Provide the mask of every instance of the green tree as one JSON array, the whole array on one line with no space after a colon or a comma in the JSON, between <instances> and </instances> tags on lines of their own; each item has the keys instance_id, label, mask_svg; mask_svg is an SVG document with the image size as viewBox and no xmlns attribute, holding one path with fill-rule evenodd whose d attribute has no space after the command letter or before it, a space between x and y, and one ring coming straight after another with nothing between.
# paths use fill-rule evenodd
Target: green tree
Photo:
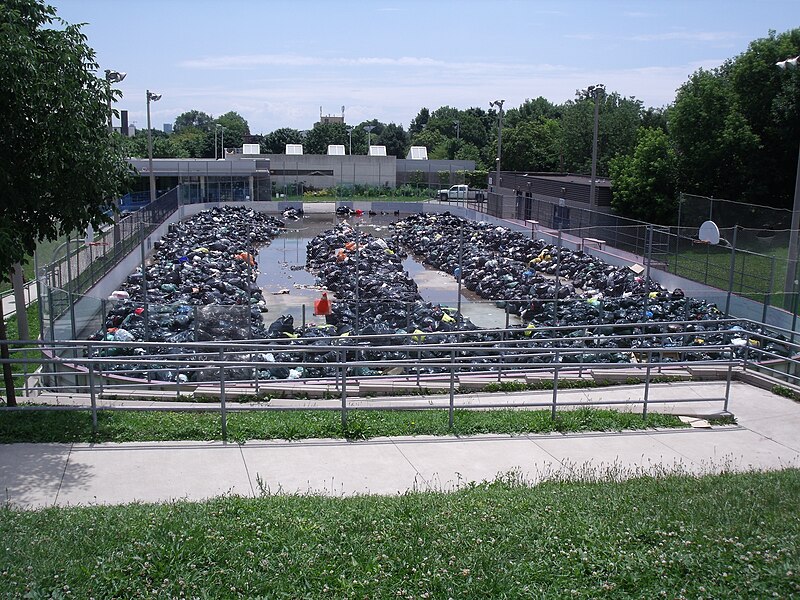
<instances>
[{"instance_id":1,"label":"green tree","mask_svg":"<svg viewBox=\"0 0 800 600\"><path fill-rule=\"evenodd\" d=\"M800 27L780 34L771 31L767 37L754 40L745 52L723 66L725 75L730 81L737 100L737 105L752 132L759 140L759 146L750 156L747 164L751 172L750 181L745 196L749 201L764 204L790 207L792 203L797 157L797 146L800 139L800 70L782 70L774 66L776 62L800 54Z\"/></svg>"},{"instance_id":2,"label":"green tree","mask_svg":"<svg viewBox=\"0 0 800 600\"><path fill-rule=\"evenodd\" d=\"M298 144L303 143L303 137L300 131L292 128L280 128L264 136L261 145L262 153L269 154L284 154L286 144Z\"/></svg>"},{"instance_id":3,"label":"green tree","mask_svg":"<svg viewBox=\"0 0 800 600\"><path fill-rule=\"evenodd\" d=\"M158 130L152 130L152 145L154 158L187 158L191 157L188 151L178 143L174 135L170 135ZM126 156L136 158L148 158L147 139L147 134L146 130L138 130L136 135L128 138L123 138L122 145Z\"/></svg>"},{"instance_id":4,"label":"green tree","mask_svg":"<svg viewBox=\"0 0 800 600\"><path fill-rule=\"evenodd\" d=\"M743 200L752 178L752 173L749 164L750 157L758 150L759 142L739 108L738 101L730 82L722 70L709 71L700 69L678 91L675 103L670 112L670 133L679 154L679 166L682 191L738 200Z\"/></svg>"},{"instance_id":5,"label":"green tree","mask_svg":"<svg viewBox=\"0 0 800 600\"><path fill-rule=\"evenodd\" d=\"M33 254L38 240L54 240L61 235L84 230L90 222L96 228L107 222L108 198L120 196L129 184L130 167L123 157L118 139L108 134L108 103L120 95L96 74L99 66L80 26L66 23L56 15L55 9L35 0L4 0L0 5L0 113L3 125L0 131L0 278L8 279L13 264L25 262L25 257ZM15 401L9 367L6 373L7 402L11 406ZM6 338L5 325L0 318L0 338Z\"/></svg>"},{"instance_id":6,"label":"green tree","mask_svg":"<svg viewBox=\"0 0 800 600\"><path fill-rule=\"evenodd\" d=\"M522 121L518 126L506 129L504 125L503 144L503 169L533 172L546 172L559 170L560 123L554 119L541 119L533 121Z\"/></svg>"},{"instance_id":7,"label":"green tree","mask_svg":"<svg viewBox=\"0 0 800 600\"><path fill-rule=\"evenodd\" d=\"M618 156L610 161L610 173L613 181L612 196L612 206L618 214L645 221L666 224L670 224L675 221L677 202L677 156L666 133L660 128L644 128L639 131L637 144L633 154Z\"/></svg>"},{"instance_id":8,"label":"green tree","mask_svg":"<svg viewBox=\"0 0 800 600\"><path fill-rule=\"evenodd\" d=\"M428 150L429 156L434 147L435 147L447 139L443 134L436 130L424 128L421 132L412 135L411 141L410 145L417 146L425 146Z\"/></svg>"},{"instance_id":9,"label":"green tree","mask_svg":"<svg viewBox=\"0 0 800 600\"><path fill-rule=\"evenodd\" d=\"M637 131L641 124L642 103L632 98L623 98L617 92L602 95L599 100L597 172L599 176L607 176L609 160L618 155L631 153L635 147ZM576 100L566 103L563 108L563 116L561 121L562 141L561 145L565 170L576 173L587 174L591 172L594 114L594 99L584 91L579 91Z\"/></svg>"},{"instance_id":10,"label":"green tree","mask_svg":"<svg viewBox=\"0 0 800 600\"><path fill-rule=\"evenodd\" d=\"M431 130L435 130L439 132L443 135L449 138L456 138L456 128L455 121L460 119L460 110L449 106L443 106L432 112L427 122L426 129Z\"/></svg>"},{"instance_id":11,"label":"green tree","mask_svg":"<svg viewBox=\"0 0 800 600\"><path fill-rule=\"evenodd\" d=\"M174 132L180 132L189 129L197 129L206 132L211 131L213 126L214 121L212 117L206 113L198 110L192 110L183 113L176 118L173 127Z\"/></svg>"},{"instance_id":12,"label":"green tree","mask_svg":"<svg viewBox=\"0 0 800 600\"><path fill-rule=\"evenodd\" d=\"M244 142L246 136L250 136L250 131L248 123L243 117L236 112L230 111L218 117L214 122L225 128L224 133L224 139L225 147L230 148L241 148Z\"/></svg>"},{"instance_id":13,"label":"green tree","mask_svg":"<svg viewBox=\"0 0 800 600\"><path fill-rule=\"evenodd\" d=\"M177 132L173 132L170 136L170 141L174 148L177 157L203 158L210 158L214 157L214 134L210 131L203 131L199 129L192 128L188 128Z\"/></svg>"},{"instance_id":14,"label":"green tree","mask_svg":"<svg viewBox=\"0 0 800 600\"><path fill-rule=\"evenodd\" d=\"M482 157L479 148L473 144L462 142L459 147L454 156L454 159L459 160L470 160L475 162L477 168L486 168L482 163Z\"/></svg>"},{"instance_id":15,"label":"green tree","mask_svg":"<svg viewBox=\"0 0 800 600\"><path fill-rule=\"evenodd\" d=\"M353 132L353 154L367 154L368 149L367 147L371 140L371 145L379 145L378 139L383 132L386 125L375 119L362 122L356 126ZM368 126L374 127L369 134L363 129Z\"/></svg>"},{"instance_id":16,"label":"green tree","mask_svg":"<svg viewBox=\"0 0 800 600\"><path fill-rule=\"evenodd\" d=\"M422 131L430 118L430 112L428 108L422 107L416 117L413 118L409 126L409 135L412 137Z\"/></svg>"},{"instance_id":17,"label":"green tree","mask_svg":"<svg viewBox=\"0 0 800 600\"><path fill-rule=\"evenodd\" d=\"M409 149L409 144L408 137L402 125L397 125L393 123L388 123L378 137L378 144L386 146L387 151L387 155L403 159L407 156Z\"/></svg>"},{"instance_id":18,"label":"green tree","mask_svg":"<svg viewBox=\"0 0 800 600\"><path fill-rule=\"evenodd\" d=\"M504 123L511 127L516 127L521 123L527 121L535 121L560 118L561 112L559 108L548 100L540 96L533 100L527 99L517 108L510 108L505 114Z\"/></svg>"},{"instance_id":19,"label":"green tree","mask_svg":"<svg viewBox=\"0 0 800 600\"><path fill-rule=\"evenodd\" d=\"M328 145L344 145L347 150L349 140L346 125L338 123L316 123L312 129L308 133L304 141L304 152L308 154L327 154Z\"/></svg>"}]
</instances>

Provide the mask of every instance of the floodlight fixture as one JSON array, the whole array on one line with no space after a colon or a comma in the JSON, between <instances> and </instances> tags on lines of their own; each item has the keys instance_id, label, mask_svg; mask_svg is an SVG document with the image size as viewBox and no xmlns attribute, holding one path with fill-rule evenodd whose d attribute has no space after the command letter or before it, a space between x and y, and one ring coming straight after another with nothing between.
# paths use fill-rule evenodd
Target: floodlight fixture
<instances>
[{"instance_id":1,"label":"floodlight fixture","mask_svg":"<svg viewBox=\"0 0 800 600\"><path fill-rule=\"evenodd\" d=\"M109 133L113 133L112 110L112 96L110 92L110 87L112 83L119 83L126 77L126 73L109 69L105 69L105 80L108 86L108 121ZM122 132L124 136L128 132Z\"/></svg>"},{"instance_id":2,"label":"floodlight fixture","mask_svg":"<svg viewBox=\"0 0 800 600\"><path fill-rule=\"evenodd\" d=\"M502 145L502 128L503 106L505 99L490 101L489 104L490 107L496 106L498 109L498 149L496 161L496 176L497 180L495 184L499 193L501 167Z\"/></svg>"},{"instance_id":3,"label":"floodlight fixture","mask_svg":"<svg viewBox=\"0 0 800 600\"><path fill-rule=\"evenodd\" d=\"M800 154L799 152L795 180L795 185L788 253L786 274L784 282L784 298L788 299L793 297L796 298L798 282L797 279L797 264L800 253L800 212ZM792 70L798 68L800 61L800 56L796 56L774 63L777 67L783 70Z\"/></svg>"},{"instance_id":4,"label":"floodlight fixture","mask_svg":"<svg viewBox=\"0 0 800 600\"><path fill-rule=\"evenodd\" d=\"M597 154L598 137L599 115L599 99L605 92L605 85L601 83L588 86L587 91L594 100L594 112L593 135L591 174L589 200L589 206L590 210L594 209L597 204L595 196L596 194L596 176Z\"/></svg>"},{"instance_id":5,"label":"floodlight fixture","mask_svg":"<svg viewBox=\"0 0 800 600\"><path fill-rule=\"evenodd\" d=\"M150 103L161 99L162 95L146 90L147 108L147 121L148 143L148 162L150 185L150 198L151 202L154 202L156 198L156 187L152 161L152 137L151 124Z\"/></svg>"},{"instance_id":6,"label":"floodlight fixture","mask_svg":"<svg viewBox=\"0 0 800 600\"><path fill-rule=\"evenodd\" d=\"M368 134L368 151L369 153L369 148L371 145L371 131L375 129L377 127L374 125L370 125L368 126L364 126L363 128Z\"/></svg>"}]
</instances>

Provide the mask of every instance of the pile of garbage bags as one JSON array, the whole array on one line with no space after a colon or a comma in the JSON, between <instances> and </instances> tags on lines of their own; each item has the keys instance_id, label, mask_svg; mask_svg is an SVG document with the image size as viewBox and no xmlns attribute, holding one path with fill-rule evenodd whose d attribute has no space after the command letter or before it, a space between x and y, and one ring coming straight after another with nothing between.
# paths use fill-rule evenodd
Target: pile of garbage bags
<instances>
[{"instance_id":1,"label":"pile of garbage bags","mask_svg":"<svg viewBox=\"0 0 800 600\"><path fill-rule=\"evenodd\" d=\"M532 239L520 233L484 222L473 222L446 213L412 215L394 224L395 243L410 250L425 263L457 277L461 274L464 286L482 298L497 301L497 305L537 325L577 325L655 321L714 320L724 316L714 304L686 297L680 289L669 291L643 273L638 275L627 266L613 266L592 255Z\"/></svg>"},{"instance_id":2,"label":"pile of garbage bags","mask_svg":"<svg viewBox=\"0 0 800 600\"><path fill-rule=\"evenodd\" d=\"M163 353L187 357L185 371L151 368L150 378L167 381L211 381L219 377L217 369L192 369L192 352L180 345L190 341L268 339L270 351L237 356L259 364L225 376L244 379L280 379L334 377L337 370L330 365L344 358L380 362L409 358L443 360L451 358L450 351L438 351L429 344L482 343L485 349L461 348L455 359L468 364L467 370L483 370L494 361L490 349L518 339L520 350L503 350L503 363L560 362L628 362L636 351L654 349L653 360L706 360L730 354L706 352L708 346L731 344L739 350L754 343L745 324L713 323L724 317L714 304L685 296L681 290L669 290L629 268L610 265L589 254L560 247L484 222L473 222L448 214L413 215L394 223L387 238L376 237L345 220L308 242L306 267L316 275L319 287L335 294L325 324L296 327L292 315L282 315L267 325L263 324L264 298L255 285L257 270L253 250L269 243L283 228L282 222L251 210L225 206L170 226L169 233L159 242L144 272L138 268L122 287L102 329L92 339L166 342ZM465 288L522 318L523 324L506 333L479 329L455 309L424 302L416 283L402 267L408 251L429 265L463 279ZM105 346L97 353L121 357L118 371L141 378L143 369L134 358L147 352L142 348ZM554 332L541 327L553 325L570 327L559 334L571 341L556 344L575 351L556 358L554 353L524 354L528 348L554 348ZM357 368L356 375L380 374L398 367ZM405 368L405 372L431 373L443 368L420 365ZM689 346L698 350L674 356L663 348ZM789 353L778 341L766 349L781 356ZM274 363L312 363L292 368ZM303 214L291 209L285 218L297 218ZM372 335L371 341L358 340L354 335ZM604 354L592 352L596 347L612 350ZM407 347L425 344L417 353ZM358 216L349 211L339 217Z\"/></svg>"},{"instance_id":3,"label":"pile of garbage bags","mask_svg":"<svg viewBox=\"0 0 800 600\"><path fill-rule=\"evenodd\" d=\"M256 285L258 266L255 259L256 250L267 245L284 230L284 223L263 213L241 207L223 206L202 212L184 221L170 224L166 235L154 243L154 250L148 260L131 274L109 300L113 304L106 316L104 327L93 335L91 339L111 341L147 341L177 343L222 339L247 339L267 335L261 315L267 309L262 292Z\"/></svg>"},{"instance_id":4,"label":"pile of garbage bags","mask_svg":"<svg viewBox=\"0 0 800 600\"><path fill-rule=\"evenodd\" d=\"M356 333L363 335L380 335L390 337L394 334L415 333L422 337L425 333L476 330L475 325L454 310L423 302L416 283L404 269L402 263L407 254L393 236L383 239L361 231L359 227L343 222L313 238L307 245L307 268L316 274L318 286L335 293L337 300L332 306L331 314L326 317L327 324L334 327L337 335Z\"/></svg>"}]
</instances>

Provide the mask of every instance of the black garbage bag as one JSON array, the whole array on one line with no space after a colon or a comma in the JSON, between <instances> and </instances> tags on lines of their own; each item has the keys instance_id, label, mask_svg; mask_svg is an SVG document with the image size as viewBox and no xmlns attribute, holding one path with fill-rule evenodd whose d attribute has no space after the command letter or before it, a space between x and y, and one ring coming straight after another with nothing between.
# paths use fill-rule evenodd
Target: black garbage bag
<instances>
[{"instance_id":1,"label":"black garbage bag","mask_svg":"<svg viewBox=\"0 0 800 600\"><path fill-rule=\"evenodd\" d=\"M267 327L270 335L285 333L294 333L294 320L292 315L282 315Z\"/></svg>"}]
</instances>

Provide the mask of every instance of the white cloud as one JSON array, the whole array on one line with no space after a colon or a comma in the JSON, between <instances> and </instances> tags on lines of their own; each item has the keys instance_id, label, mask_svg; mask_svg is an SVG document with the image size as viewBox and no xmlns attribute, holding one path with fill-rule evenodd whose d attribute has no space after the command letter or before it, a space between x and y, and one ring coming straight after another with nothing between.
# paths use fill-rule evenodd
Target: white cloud
<instances>
[{"instance_id":1,"label":"white cloud","mask_svg":"<svg viewBox=\"0 0 800 600\"><path fill-rule=\"evenodd\" d=\"M618 37L606 34L584 33L572 33L563 35L565 38L585 41L612 40L619 40L637 42L659 42L666 41L705 42L710 43L729 42L738 39L740 36L733 32L717 31L698 31L694 32L686 31L672 31L649 34L641 34L625 37Z\"/></svg>"},{"instance_id":2,"label":"white cloud","mask_svg":"<svg viewBox=\"0 0 800 600\"><path fill-rule=\"evenodd\" d=\"M673 31L654 34L641 34L629 38L630 40L646 42L653 41L684 41L713 42L728 41L738 38L737 34L732 32L716 31L698 31L694 32L686 31Z\"/></svg>"},{"instance_id":3,"label":"white cloud","mask_svg":"<svg viewBox=\"0 0 800 600\"><path fill-rule=\"evenodd\" d=\"M432 109L445 105L463 108L478 106L488 110L488 100L501 97L507 100L507 107L519 106L526 98L543 96L556 103L574 99L575 91L598 81L605 83L608 90L617 92L625 97L634 96L648 106L658 107L673 102L677 88L699 67L716 67L723 61L710 59L672 67L646 66L637 68L598 70L549 65L496 65L488 78L486 72L467 74L454 70L417 70L400 79L390 72L377 72L366 80L360 70L322 72L306 79L292 74L268 75L229 85L199 89L189 86L173 93L177 107L172 117L182 111L176 110L195 99L198 107L214 114L237 109L250 123L252 131L265 133L280 127L309 129L318 118L320 105L328 112L339 112L341 106L346 105L346 121L351 124L374 118L387 122L402 123L405 127L423 105Z\"/></svg>"},{"instance_id":4,"label":"white cloud","mask_svg":"<svg viewBox=\"0 0 800 600\"><path fill-rule=\"evenodd\" d=\"M194 69L225 70L248 69L265 66L280 67L311 67L315 66L334 67L369 67L373 66L392 67L415 67L457 69L486 69L494 66L493 64L478 62L471 63L459 62L449 62L428 57L405 56L399 57L336 57L310 56L286 54L259 54L250 55L214 56L188 60L180 62L177 66Z\"/></svg>"}]
</instances>

